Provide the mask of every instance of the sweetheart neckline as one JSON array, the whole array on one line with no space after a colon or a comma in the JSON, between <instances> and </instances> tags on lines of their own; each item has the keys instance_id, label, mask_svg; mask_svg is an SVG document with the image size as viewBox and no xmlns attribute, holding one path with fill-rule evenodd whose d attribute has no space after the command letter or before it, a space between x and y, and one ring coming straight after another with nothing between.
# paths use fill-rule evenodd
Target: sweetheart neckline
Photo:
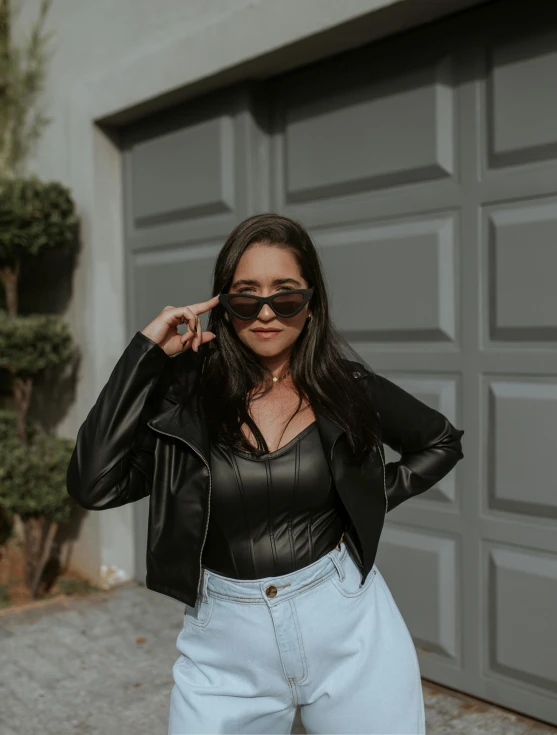
<instances>
[{"instance_id":1,"label":"sweetheart neckline","mask_svg":"<svg viewBox=\"0 0 557 735\"><path fill-rule=\"evenodd\" d=\"M303 429L294 437L281 447L271 452L268 452L259 456L255 456L250 453L237 450L232 450L234 454L238 455L245 458L259 461L271 458L288 450L290 447L307 434L317 425L317 420L314 420Z\"/></svg>"}]
</instances>

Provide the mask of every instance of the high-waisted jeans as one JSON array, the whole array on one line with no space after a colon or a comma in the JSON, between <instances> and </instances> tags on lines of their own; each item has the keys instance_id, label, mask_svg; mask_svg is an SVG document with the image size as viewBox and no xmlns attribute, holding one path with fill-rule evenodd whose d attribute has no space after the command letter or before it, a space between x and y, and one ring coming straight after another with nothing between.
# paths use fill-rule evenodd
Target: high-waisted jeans
<instances>
[{"instance_id":1,"label":"high-waisted jeans","mask_svg":"<svg viewBox=\"0 0 557 735\"><path fill-rule=\"evenodd\" d=\"M169 735L232 733L253 734L290 733L298 704L306 733L425 735L425 714L418 659L411 635L379 569L374 565L362 587L358 569L343 542L319 560L293 573L253 580L226 578L203 567L196 607L186 606L183 625L176 642L180 655L172 667L174 684L170 700Z\"/></svg>"}]
</instances>

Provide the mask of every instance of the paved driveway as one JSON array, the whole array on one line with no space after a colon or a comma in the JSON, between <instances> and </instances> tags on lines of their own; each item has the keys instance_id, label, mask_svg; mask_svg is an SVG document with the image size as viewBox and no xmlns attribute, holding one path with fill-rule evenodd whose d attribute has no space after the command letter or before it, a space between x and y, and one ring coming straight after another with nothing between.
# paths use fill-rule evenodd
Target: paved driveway
<instances>
[{"instance_id":1,"label":"paved driveway","mask_svg":"<svg viewBox=\"0 0 557 735\"><path fill-rule=\"evenodd\" d=\"M33 609L18 612L6 610L0 613L0 735L61 735L80 733L110 735L166 735L170 692L173 685L171 667L178 655L175 643L182 622L183 604L147 589L136 583L128 583L110 591L45 603ZM486 735L547 735L557 730L467 697L459 696L424 683L428 735ZM305 733L298 713L292 733Z\"/></svg>"}]
</instances>

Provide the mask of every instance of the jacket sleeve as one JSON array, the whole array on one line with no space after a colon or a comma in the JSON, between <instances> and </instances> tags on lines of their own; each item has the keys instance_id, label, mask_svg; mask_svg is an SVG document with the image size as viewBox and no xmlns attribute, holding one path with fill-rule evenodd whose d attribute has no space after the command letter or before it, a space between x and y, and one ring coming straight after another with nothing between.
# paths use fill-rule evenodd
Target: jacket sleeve
<instances>
[{"instance_id":1,"label":"jacket sleeve","mask_svg":"<svg viewBox=\"0 0 557 735\"><path fill-rule=\"evenodd\" d=\"M372 373L372 379L375 383L374 397L382 430L382 441L401 455L399 460L385 464L385 477L387 501L387 513L406 500L422 493L435 485L452 470L459 460L463 458L461 441L464 431L454 427L443 414L427 405L391 381L376 373Z\"/></svg>"},{"instance_id":2,"label":"jacket sleeve","mask_svg":"<svg viewBox=\"0 0 557 735\"><path fill-rule=\"evenodd\" d=\"M154 459L155 435L145 424L157 404L157 384L165 368L172 360L159 345L138 330L119 359L98 398L79 430L66 475L67 492L80 506L88 510L100 510L117 507L138 500L150 493Z\"/></svg>"}]
</instances>

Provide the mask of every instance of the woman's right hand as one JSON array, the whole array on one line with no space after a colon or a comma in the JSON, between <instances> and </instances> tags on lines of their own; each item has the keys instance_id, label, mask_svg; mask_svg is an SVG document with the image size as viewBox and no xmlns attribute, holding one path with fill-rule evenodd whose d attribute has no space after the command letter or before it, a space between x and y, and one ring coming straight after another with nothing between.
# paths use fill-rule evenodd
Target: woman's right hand
<instances>
[{"instance_id":1,"label":"woman's right hand","mask_svg":"<svg viewBox=\"0 0 557 735\"><path fill-rule=\"evenodd\" d=\"M187 306L180 307L166 306L154 320L143 329L142 333L156 343L171 357L182 352L190 347L197 352L200 345L215 338L214 332L202 332L199 315L213 308L219 303L217 295L208 300ZM187 322L188 328L185 333L179 334L177 330L179 325Z\"/></svg>"}]
</instances>

